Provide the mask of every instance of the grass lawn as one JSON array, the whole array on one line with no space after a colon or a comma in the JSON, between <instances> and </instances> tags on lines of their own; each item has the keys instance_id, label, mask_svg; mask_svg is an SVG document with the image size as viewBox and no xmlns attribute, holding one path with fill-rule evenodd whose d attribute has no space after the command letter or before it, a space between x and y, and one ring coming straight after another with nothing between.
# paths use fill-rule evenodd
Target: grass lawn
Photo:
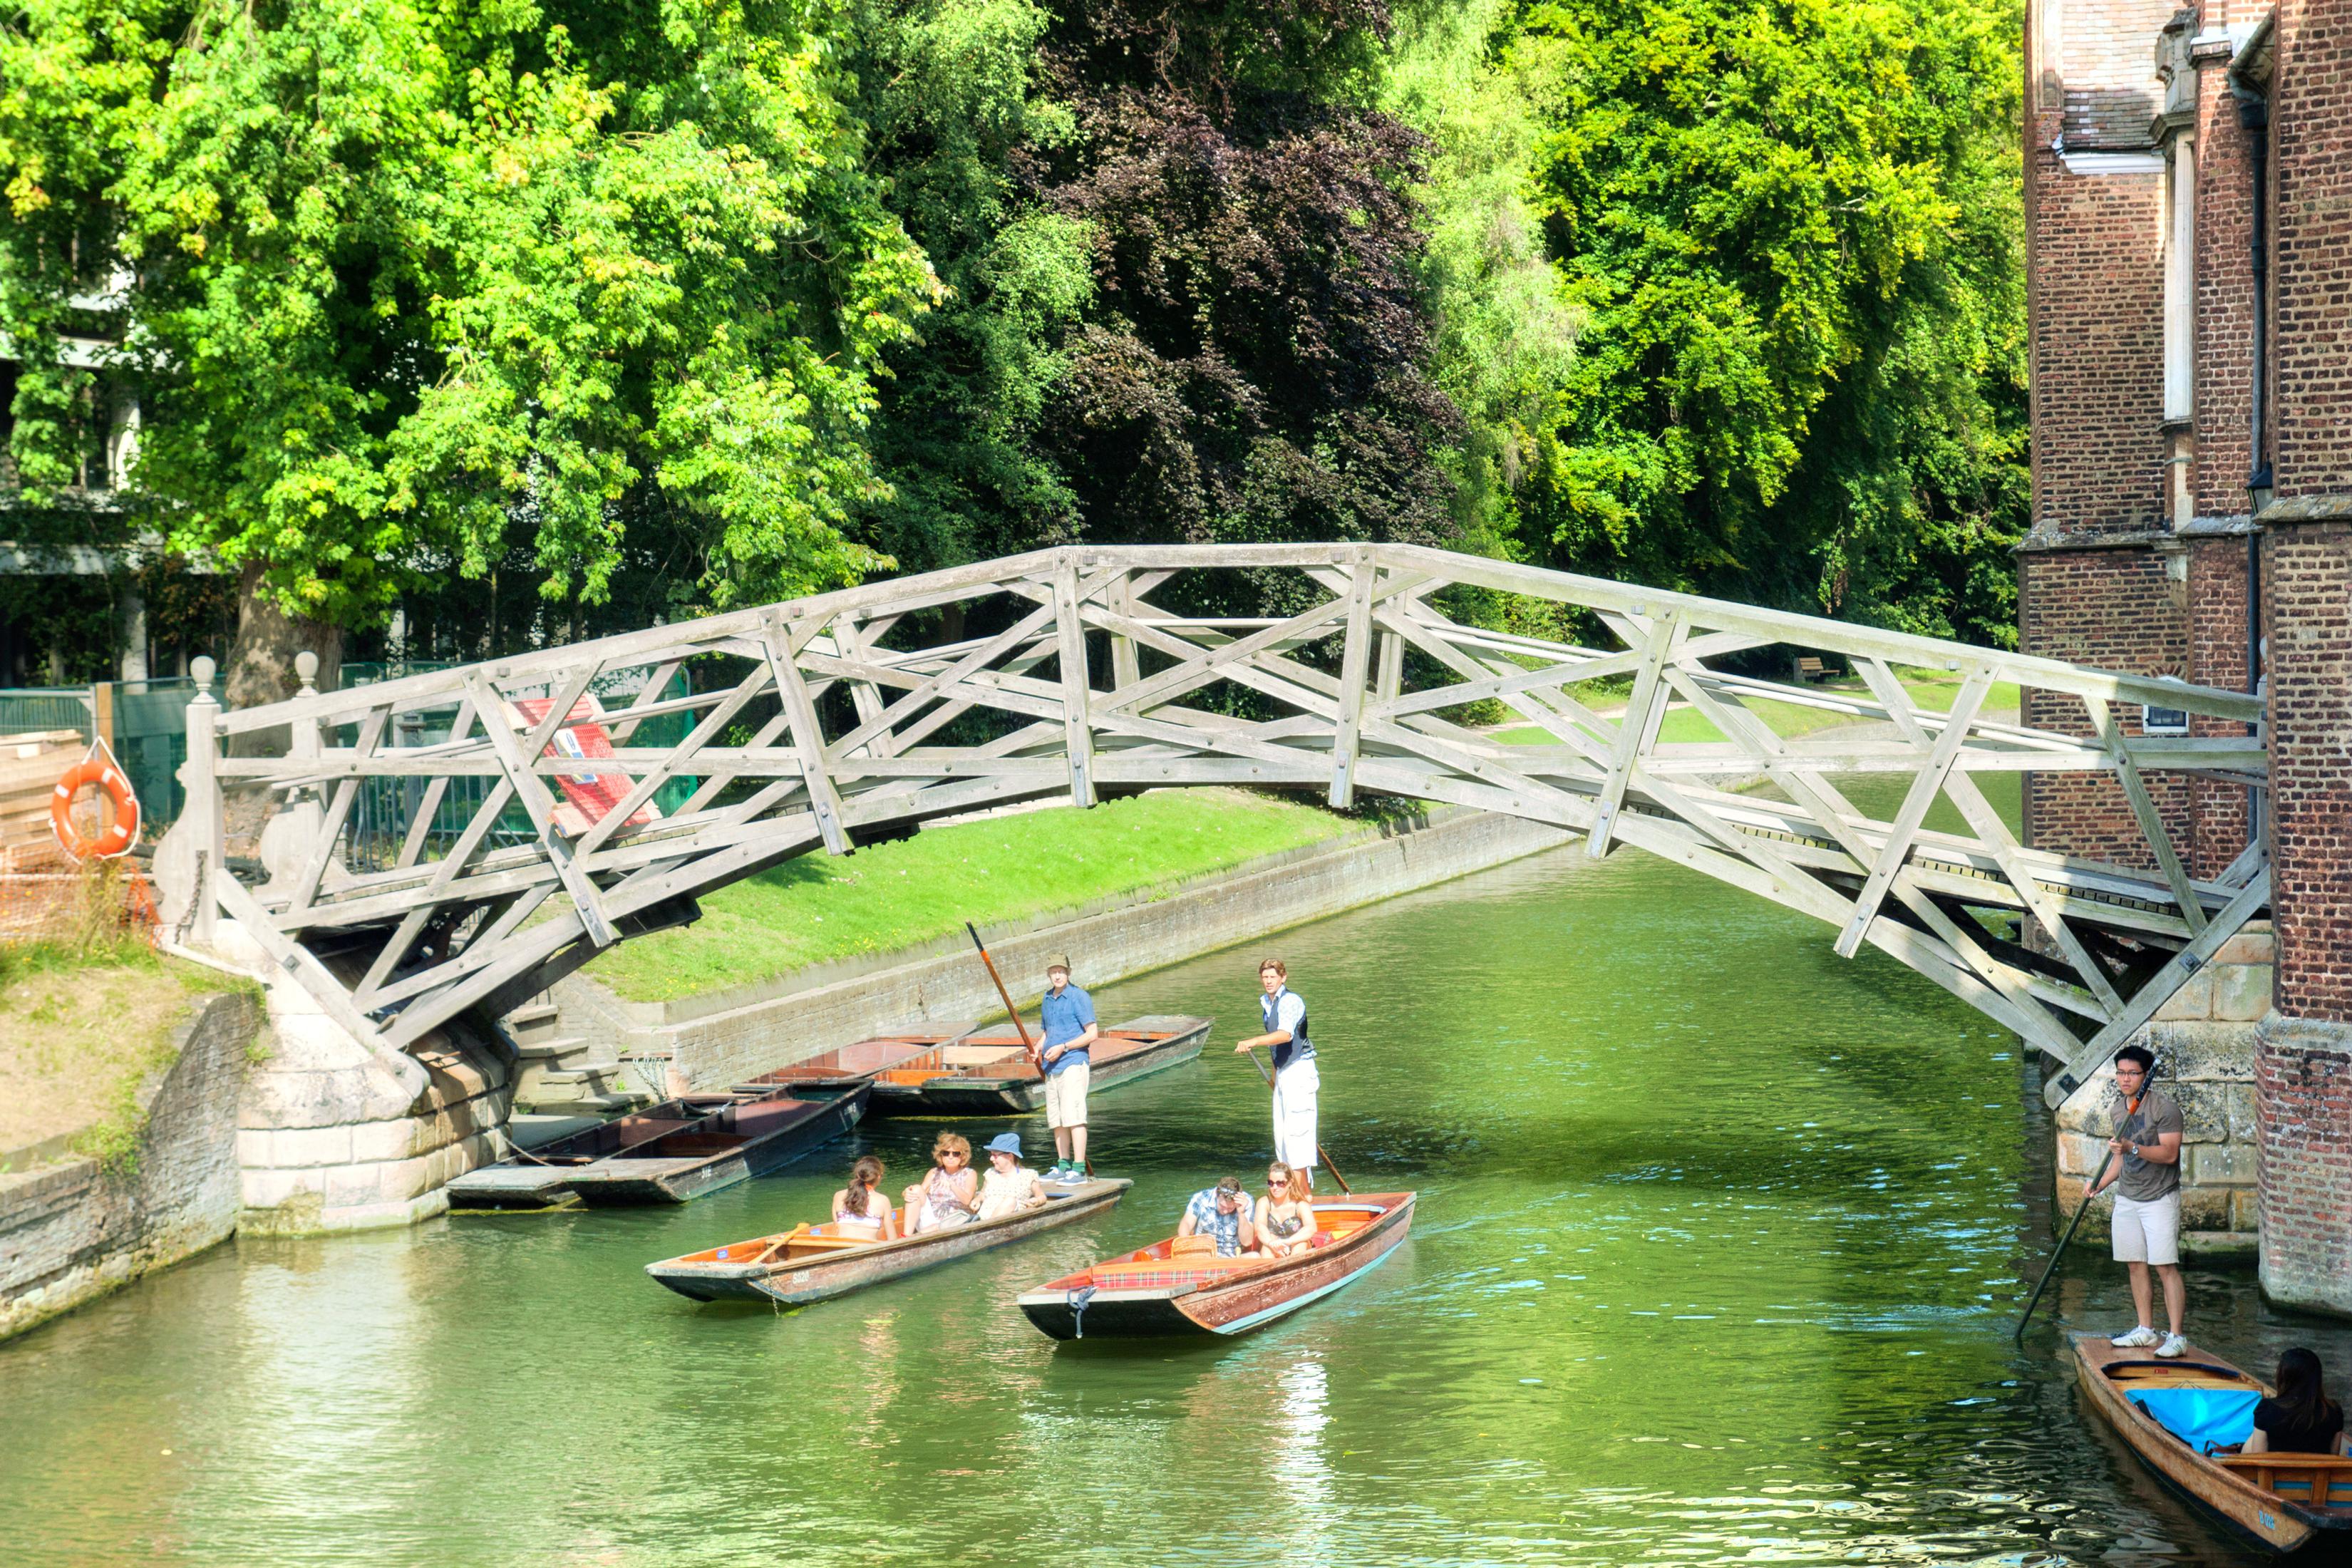
<instances>
[{"instance_id":1,"label":"grass lawn","mask_svg":"<svg viewBox=\"0 0 2352 1568\"><path fill-rule=\"evenodd\" d=\"M932 829L838 858L813 853L709 895L696 924L625 942L598 959L593 977L628 1001L658 1002L757 983L829 960L903 948L959 931L968 919L987 933L992 924L1117 895L1139 895L1141 901L1181 881L1342 834L1356 824L1318 807L1240 790L1166 791L1105 803L1089 812L1060 807ZM1016 991L1037 989L1029 977L1007 977Z\"/></svg>"},{"instance_id":2,"label":"grass lawn","mask_svg":"<svg viewBox=\"0 0 2352 1568\"><path fill-rule=\"evenodd\" d=\"M1785 739L1852 721L1844 713L1759 699L1746 705ZM1898 668L1896 675L1916 706L1935 712L1948 712L1963 681L1958 674ZM1661 723L1659 740L1666 743L1719 742L1727 738L1694 707L1671 707ZM2019 704L2019 688L2012 682L1996 682L1987 693L1981 711L2014 715ZM1520 725L1494 732L1493 738L1508 744L1554 744L1554 737L1538 726ZM1822 683L1821 689L1867 698L1869 690L1859 679L1843 678ZM1613 705L1622 710L1624 693L1619 692Z\"/></svg>"},{"instance_id":3,"label":"grass lawn","mask_svg":"<svg viewBox=\"0 0 2352 1568\"><path fill-rule=\"evenodd\" d=\"M135 1093L146 1075L172 1062L173 1030L187 1017L192 998L230 988L236 982L202 966L165 960L136 942L94 951L42 944L0 947L0 1153L71 1132L79 1151L118 1161L132 1151L142 1123Z\"/></svg>"}]
</instances>

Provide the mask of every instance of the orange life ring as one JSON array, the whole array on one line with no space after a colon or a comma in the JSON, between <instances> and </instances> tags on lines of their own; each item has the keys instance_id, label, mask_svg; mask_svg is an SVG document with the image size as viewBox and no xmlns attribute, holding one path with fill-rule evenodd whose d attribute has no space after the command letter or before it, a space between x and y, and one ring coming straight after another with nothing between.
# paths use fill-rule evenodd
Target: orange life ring
<instances>
[{"instance_id":1,"label":"orange life ring","mask_svg":"<svg viewBox=\"0 0 2352 1568\"><path fill-rule=\"evenodd\" d=\"M112 763L91 756L66 772L53 792L50 811L53 831L66 851L77 858L116 858L128 851L137 840L140 824L140 805L128 780ZM113 826L95 839L84 838L70 816L73 799L85 785L94 785L104 792L113 804Z\"/></svg>"}]
</instances>

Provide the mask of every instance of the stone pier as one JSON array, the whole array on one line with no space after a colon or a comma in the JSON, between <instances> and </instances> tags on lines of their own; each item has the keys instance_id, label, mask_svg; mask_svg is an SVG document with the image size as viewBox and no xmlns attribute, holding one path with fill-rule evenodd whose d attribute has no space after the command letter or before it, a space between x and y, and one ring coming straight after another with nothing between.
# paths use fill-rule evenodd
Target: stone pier
<instances>
[{"instance_id":1,"label":"stone pier","mask_svg":"<svg viewBox=\"0 0 2352 1568\"><path fill-rule=\"evenodd\" d=\"M2182 1169L2184 1258L2254 1261L2260 1237L2258 1179L2260 1153L2256 1080L2262 1021L2271 1007L2274 970L2273 937L2267 926L2257 922L2231 941L2134 1039L2158 1058L2158 1082L2180 1105L2185 1124ZM2102 1159L2120 1107L2109 1062L2064 1103L2057 1115L2056 1213L2071 1216ZM2112 1205L2102 1201L2084 1216L2079 1240L2102 1240L2107 1236Z\"/></svg>"}]
</instances>

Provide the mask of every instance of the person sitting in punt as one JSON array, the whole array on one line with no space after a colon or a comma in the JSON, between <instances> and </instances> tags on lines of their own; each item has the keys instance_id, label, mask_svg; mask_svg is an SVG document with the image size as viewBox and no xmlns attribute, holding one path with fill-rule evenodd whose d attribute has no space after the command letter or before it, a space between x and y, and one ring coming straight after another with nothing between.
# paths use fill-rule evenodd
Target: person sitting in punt
<instances>
[{"instance_id":1,"label":"person sitting in punt","mask_svg":"<svg viewBox=\"0 0 2352 1568\"><path fill-rule=\"evenodd\" d=\"M2345 1443L2343 1409L2324 1393L2321 1361L2311 1350L2293 1346L2282 1353L2275 1376L2276 1394L2261 1400L2254 1408L2253 1429L2242 1449L2244 1454L2278 1453L2331 1454L2352 1451Z\"/></svg>"},{"instance_id":2,"label":"person sitting in punt","mask_svg":"<svg viewBox=\"0 0 2352 1568\"><path fill-rule=\"evenodd\" d=\"M898 1237L895 1212L877 1189L886 1171L882 1161L868 1153L855 1161L848 1185L833 1195L833 1221L836 1235L876 1241L895 1239Z\"/></svg>"},{"instance_id":3,"label":"person sitting in punt","mask_svg":"<svg viewBox=\"0 0 2352 1568\"><path fill-rule=\"evenodd\" d=\"M1268 1258L1280 1258L1309 1249L1318 1235L1317 1220L1301 1173L1279 1160L1269 1166L1266 1194L1257 1200L1253 1222L1259 1251Z\"/></svg>"},{"instance_id":4,"label":"person sitting in punt","mask_svg":"<svg viewBox=\"0 0 2352 1568\"><path fill-rule=\"evenodd\" d=\"M982 1220L991 1220L1041 1207L1048 1201L1037 1173L1021 1164L1022 1146L1018 1133L1006 1132L996 1137L986 1147L992 1167L982 1184L977 1216Z\"/></svg>"},{"instance_id":5,"label":"person sitting in punt","mask_svg":"<svg viewBox=\"0 0 2352 1568\"><path fill-rule=\"evenodd\" d=\"M1176 1234L1179 1240L1198 1236L1213 1238L1216 1256L1230 1258L1249 1255L1258 1243L1251 1205L1237 1176L1227 1175L1213 1187L1192 1194Z\"/></svg>"},{"instance_id":6,"label":"person sitting in punt","mask_svg":"<svg viewBox=\"0 0 2352 1568\"><path fill-rule=\"evenodd\" d=\"M931 1153L933 1165L920 1183L907 1186L903 1194L904 1206L910 1218L910 1234L920 1236L972 1222L978 1211L979 1178L970 1167L970 1144L965 1138L950 1131L939 1133Z\"/></svg>"}]
</instances>

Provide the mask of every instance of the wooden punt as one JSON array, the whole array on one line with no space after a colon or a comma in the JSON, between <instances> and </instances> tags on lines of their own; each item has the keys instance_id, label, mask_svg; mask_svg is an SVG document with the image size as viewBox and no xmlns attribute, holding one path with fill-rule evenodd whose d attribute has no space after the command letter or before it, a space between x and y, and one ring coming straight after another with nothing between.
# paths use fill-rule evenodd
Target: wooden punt
<instances>
[{"instance_id":1,"label":"wooden punt","mask_svg":"<svg viewBox=\"0 0 2352 1568\"><path fill-rule=\"evenodd\" d=\"M976 1025L962 1023L954 1025L894 1029L776 1069L734 1086L736 1094L764 1094L782 1088L801 1096L843 1092L856 1084L870 1082L877 1073L907 1065L974 1031Z\"/></svg>"},{"instance_id":2,"label":"wooden punt","mask_svg":"<svg viewBox=\"0 0 2352 1568\"><path fill-rule=\"evenodd\" d=\"M1109 1211L1132 1184L1123 1178L1089 1181L1050 1192L1045 1207L921 1236L881 1242L840 1236L832 1225L799 1225L791 1231L647 1264L646 1272L667 1288L698 1300L749 1300L798 1306L824 1300L952 1261Z\"/></svg>"},{"instance_id":3,"label":"wooden punt","mask_svg":"<svg viewBox=\"0 0 2352 1568\"><path fill-rule=\"evenodd\" d=\"M969 1034L873 1077L876 1114L934 1116L1003 1115L1034 1110L1045 1102L1045 1077L1029 1059L1017 1036L1008 1026ZM1090 1093L1097 1093L1198 1057L1213 1020L1190 1016L1146 1016L1103 1030L1090 1052Z\"/></svg>"},{"instance_id":4,"label":"wooden punt","mask_svg":"<svg viewBox=\"0 0 2352 1568\"><path fill-rule=\"evenodd\" d=\"M702 1121L651 1139L572 1172L565 1182L569 1192L592 1206L685 1202L777 1168L847 1132L863 1116L869 1094L864 1085L837 1096L806 1100L781 1093L757 1099L738 1100Z\"/></svg>"},{"instance_id":5,"label":"wooden punt","mask_svg":"<svg viewBox=\"0 0 2352 1568\"><path fill-rule=\"evenodd\" d=\"M2164 1389L2203 1389L2241 1392L2258 1396L2271 1392L2262 1382L2221 1358L2193 1346L2179 1360L2156 1359L2140 1351L2119 1349L2100 1335L2079 1335L2074 1340L2078 1379L2091 1405L2159 1479L2249 1539L2279 1552L2293 1552L2323 1541L2352 1546L2352 1457L2300 1454L2207 1455L2197 1452L2132 1397Z\"/></svg>"},{"instance_id":6,"label":"wooden punt","mask_svg":"<svg viewBox=\"0 0 2352 1568\"><path fill-rule=\"evenodd\" d=\"M446 1187L452 1205L458 1208L542 1208L565 1200L568 1180L585 1166L662 1136L696 1128L738 1103L737 1095L721 1093L674 1099L522 1152L454 1179Z\"/></svg>"},{"instance_id":7,"label":"wooden punt","mask_svg":"<svg viewBox=\"0 0 2352 1568\"><path fill-rule=\"evenodd\" d=\"M1327 1246L1280 1259L1176 1256L1173 1237L1104 1261L1023 1293L1017 1301L1034 1325L1055 1339L1242 1333L1276 1320L1353 1282L1384 1258L1409 1232L1415 1193L1355 1194L1313 1204L1320 1230L1332 1238Z\"/></svg>"}]
</instances>

